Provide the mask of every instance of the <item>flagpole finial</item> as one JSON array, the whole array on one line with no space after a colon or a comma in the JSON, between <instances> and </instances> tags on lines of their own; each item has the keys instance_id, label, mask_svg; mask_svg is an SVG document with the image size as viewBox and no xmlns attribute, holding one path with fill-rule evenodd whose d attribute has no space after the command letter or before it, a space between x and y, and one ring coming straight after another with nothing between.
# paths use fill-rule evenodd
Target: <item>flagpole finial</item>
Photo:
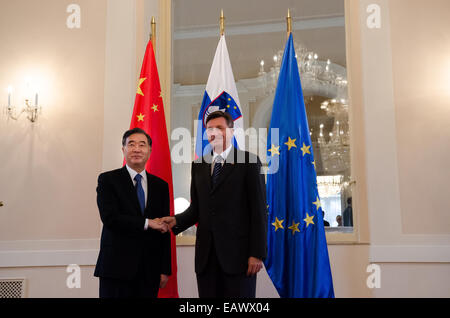
<instances>
[{"instance_id":1,"label":"flagpole finial","mask_svg":"<svg viewBox=\"0 0 450 318\"><path fill-rule=\"evenodd\" d=\"M223 9L221 9L220 22L220 36L224 35L225 25L225 18L223 13Z\"/></svg>"},{"instance_id":2,"label":"flagpole finial","mask_svg":"<svg viewBox=\"0 0 450 318\"><path fill-rule=\"evenodd\" d=\"M290 9L288 9L288 13L286 18L287 24L287 37L289 37L289 36L292 32L292 21L290 13Z\"/></svg>"},{"instance_id":3,"label":"flagpole finial","mask_svg":"<svg viewBox=\"0 0 450 318\"><path fill-rule=\"evenodd\" d=\"M153 45L155 51L156 39L156 24L154 16L152 16L151 23L151 27L150 40L152 41L152 45Z\"/></svg>"}]
</instances>

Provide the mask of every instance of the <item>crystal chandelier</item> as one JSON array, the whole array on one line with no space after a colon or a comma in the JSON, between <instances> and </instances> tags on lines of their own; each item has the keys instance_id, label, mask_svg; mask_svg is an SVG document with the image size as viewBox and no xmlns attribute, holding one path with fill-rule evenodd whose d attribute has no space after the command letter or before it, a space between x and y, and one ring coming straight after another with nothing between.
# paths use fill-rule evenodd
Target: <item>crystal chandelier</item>
<instances>
[{"instance_id":1,"label":"crystal chandelier","mask_svg":"<svg viewBox=\"0 0 450 318\"><path fill-rule=\"evenodd\" d=\"M347 88L348 84L346 76L346 71L344 67L334 64L328 59L325 61L320 60L318 54L301 45L294 44L304 97L311 96L320 96L325 97L325 101L321 105L321 109L325 111L327 116L334 121L332 130L328 134L329 138L325 138L324 131L324 123L320 124L320 132L317 138L322 164L323 172L327 174L335 173L338 174L342 173L349 168L350 164L349 137L349 131L347 93ZM273 58L274 63L269 72L265 72L264 67L264 61L260 61L260 70L258 74L258 79L263 88L266 95L273 94L276 89L279 74L282 60L283 51L279 50Z\"/></svg>"},{"instance_id":2,"label":"crystal chandelier","mask_svg":"<svg viewBox=\"0 0 450 318\"><path fill-rule=\"evenodd\" d=\"M300 74L304 95L311 95L308 93L313 92L317 95L321 96L325 96L329 98L347 98L347 88L346 69L340 66L332 63L330 59L326 61L319 60L318 54L301 45L295 44L296 57ZM281 65L282 59L283 51L279 50L273 58L274 64L267 73L264 68L265 63L262 59L260 63L260 69L258 74L258 78L265 90L265 94L270 94L275 92Z\"/></svg>"},{"instance_id":3,"label":"crystal chandelier","mask_svg":"<svg viewBox=\"0 0 450 318\"><path fill-rule=\"evenodd\" d=\"M317 181L318 189L320 197L328 197L338 195L340 194L342 187L343 180L343 176L341 175L331 175L329 176L319 176L317 177Z\"/></svg>"},{"instance_id":4,"label":"crystal chandelier","mask_svg":"<svg viewBox=\"0 0 450 318\"><path fill-rule=\"evenodd\" d=\"M329 134L329 139L327 143L323 131L324 125L320 124L320 132L317 140L321 154L323 165L323 169L328 173L335 172L340 173L346 170L350 165L350 140L348 114L348 105L345 99L338 100L334 99L325 101L321 105L321 109L325 110L328 116L334 118L333 130Z\"/></svg>"}]
</instances>

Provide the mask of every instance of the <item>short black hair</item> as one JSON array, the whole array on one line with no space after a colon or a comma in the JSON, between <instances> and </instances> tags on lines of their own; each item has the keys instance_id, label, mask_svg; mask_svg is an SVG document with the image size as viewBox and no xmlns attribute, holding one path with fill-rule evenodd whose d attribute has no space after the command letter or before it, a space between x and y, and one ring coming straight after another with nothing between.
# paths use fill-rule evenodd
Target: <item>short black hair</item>
<instances>
[{"instance_id":1,"label":"short black hair","mask_svg":"<svg viewBox=\"0 0 450 318\"><path fill-rule=\"evenodd\" d=\"M234 122L232 117L229 113L221 111L216 111L208 115L205 125L211 120L213 119L220 118L224 118L226 121L227 125L229 128L233 128L234 126Z\"/></svg>"},{"instance_id":2,"label":"short black hair","mask_svg":"<svg viewBox=\"0 0 450 318\"><path fill-rule=\"evenodd\" d=\"M128 137L134 134L141 134L145 135L148 141L149 146L152 147L152 140L151 138L143 129L139 128L132 128L134 129L127 130L124 134L122 140L122 146L124 146L126 145L126 141Z\"/></svg>"}]
</instances>

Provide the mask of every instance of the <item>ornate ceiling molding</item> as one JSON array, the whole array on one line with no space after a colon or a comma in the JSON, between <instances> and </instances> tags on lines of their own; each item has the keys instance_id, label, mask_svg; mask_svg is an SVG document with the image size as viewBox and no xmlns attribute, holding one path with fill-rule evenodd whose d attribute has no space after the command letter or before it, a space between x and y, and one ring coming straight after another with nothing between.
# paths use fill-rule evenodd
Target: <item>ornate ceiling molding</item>
<instances>
[{"instance_id":1,"label":"ornate ceiling molding","mask_svg":"<svg viewBox=\"0 0 450 318\"><path fill-rule=\"evenodd\" d=\"M233 35L246 35L287 31L285 21L280 21L268 20L249 23L244 23L228 24L226 27L226 34L230 36ZM345 27L345 19L344 15L335 15L331 16L322 16L297 19L293 19L293 31L317 29L335 27ZM214 37L218 37L218 25L203 25L203 26L184 28L175 29L173 37L174 40L180 40L204 38Z\"/></svg>"}]
</instances>

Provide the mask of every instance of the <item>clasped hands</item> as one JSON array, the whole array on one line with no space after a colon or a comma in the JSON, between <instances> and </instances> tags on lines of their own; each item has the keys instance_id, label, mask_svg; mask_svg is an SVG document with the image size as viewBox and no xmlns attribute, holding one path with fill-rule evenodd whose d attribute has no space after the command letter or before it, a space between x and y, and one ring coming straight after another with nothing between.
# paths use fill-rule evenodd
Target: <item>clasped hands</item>
<instances>
[{"instance_id":1,"label":"clasped hands","mask_svg":"<svg viewBox=\"0 0 450 318\"><path fill-rule=\"evenodd\" d=\"M149 226L156 230L158 230L164 233L171 229L176 225L176 221L175 217L166 217L154 219L149 221ZM251 276L255 275L262 269L263 263L261 259L254 257L250 256L248 260L248 265L247 276ZM151 221L152 224L150 224Z\"/></svg>"},{"instance_id":2,"label":"clasped hands","mask_svg":"<svg viewBox=\"0 0 450 318\"><path fill-rule=\"evenodd\" d=\"M165 233L169 231L172 227L176 225L176 222L175 217L162 217L164 218L160 218L148 219L148 226L153 229L156 230L160 231L161 233Z\"/></svg>"}]
</instances>

